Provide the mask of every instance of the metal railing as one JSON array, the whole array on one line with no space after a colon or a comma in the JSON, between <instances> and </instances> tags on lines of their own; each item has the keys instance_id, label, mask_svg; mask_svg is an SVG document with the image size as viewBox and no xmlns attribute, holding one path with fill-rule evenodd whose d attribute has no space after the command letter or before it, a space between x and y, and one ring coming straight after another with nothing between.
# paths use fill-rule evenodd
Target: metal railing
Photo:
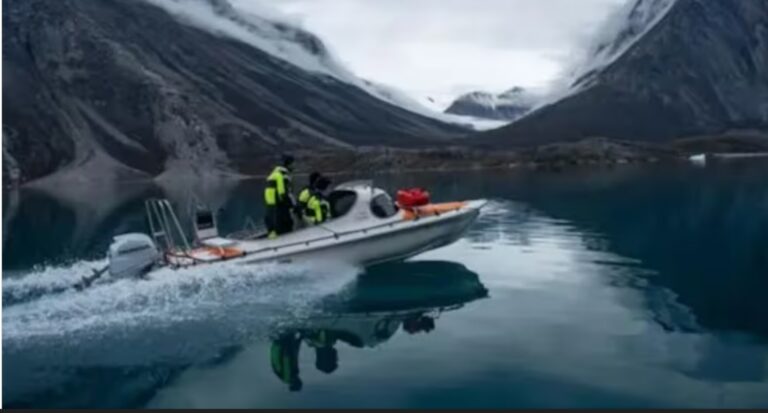
<instances>
[{"instance_id":1,"label":"metal railing","mask_svg":"<svg viewBox=\"0 0 768 413\"><path fill-rule=\"evenodd\" d=\"M166 252L176 251L181 250L185 252L191 250L190 245L171 204L167 199L148 199L145 204L148 222L150 229L150 235L158 246L164 245Z\"/></svg>"}]
</instances>

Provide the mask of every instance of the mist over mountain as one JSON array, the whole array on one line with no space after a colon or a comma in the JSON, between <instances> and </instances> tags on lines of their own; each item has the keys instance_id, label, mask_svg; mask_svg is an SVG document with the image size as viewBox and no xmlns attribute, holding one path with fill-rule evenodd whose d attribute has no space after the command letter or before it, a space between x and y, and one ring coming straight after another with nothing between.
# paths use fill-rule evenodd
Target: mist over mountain
<instances>
[{"instance_id":1,"label":"mist over mountain","mask_svg":"<svg viewBox=\"0 0 768 413\"><path fill-rule=\"evenodd\" d=\"M78 179L146 179L192 173L237 174L262 173L280 151L297 151L314 155L326 151L356 151L379 147L433 150L460 144L470 148L521 148L598 138L667 144L680 138L710 139L747 130L750 136L768 136L768 2L756 0L633 0L608 21L556 93L545 97L517 87L499 95L478 91L458 98L443 114L431 112L403 93L375 82L360 79L340 64L320 39L294 24L267 14L241 11L225 0L3 0L3 98L5 102L3 132L3 181L19 183L50 176ZM472 135L464 119L486 118L488 128L510 121L508 126ZM397 156L407 156L409 164L419 165L420 153L384 152L381 162L394 165ZM447 158L433 151L433 163L468 159L456 151ZM472 163L483 157L474 152Z\"/></svg>"},{"instance_id":2,"label":"mist over mountain","mask_svg":"<svg viewBox=\"0 0 768 413\"><path fill-rule=\"evenodd\" d=\"M667 142L678 138L698 136L717 136L739 130L768 131L768 2L749 0L637 0L629 4L620 18L611 21L561 96L507 127L483 133L473 138L476 144L505 147L530 146L595 137L647 142Z\"/></svg>"}]
</instances>

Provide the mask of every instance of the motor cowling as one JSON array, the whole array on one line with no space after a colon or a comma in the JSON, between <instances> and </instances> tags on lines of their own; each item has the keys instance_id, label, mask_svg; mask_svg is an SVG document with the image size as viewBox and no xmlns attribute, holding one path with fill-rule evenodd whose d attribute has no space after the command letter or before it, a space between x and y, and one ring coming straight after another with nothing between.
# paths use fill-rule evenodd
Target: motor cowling
<instances>
[{"instance_id":1,"label":"motor cowling","mask_svg":"<svg viewBox=\"0 0 768 413\"><path fill-rule=\"evenodd\" d=\"M108 250L109 272L111 276L119 278L130 277L134 278L142 276L146 273L161 260L162 255L153 241L148 235L141 233L129 233L115 236Z\"/></svg>"}]
</instances>

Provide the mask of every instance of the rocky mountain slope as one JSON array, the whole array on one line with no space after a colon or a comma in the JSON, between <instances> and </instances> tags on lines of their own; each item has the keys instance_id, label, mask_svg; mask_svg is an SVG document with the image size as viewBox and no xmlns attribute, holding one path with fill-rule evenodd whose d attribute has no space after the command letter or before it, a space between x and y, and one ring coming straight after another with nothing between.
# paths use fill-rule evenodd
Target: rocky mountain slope
<instances>
[{"instance_id":1,"label":"rocky mountain slope","mask_svg":"<svg viewBox=\"0 0 768 413\"><path fill-rule=\"evenodd\" d=\"M445 113L478 117L488 119L513 121L519 118L531 110L537 102L537 98L524 89L519 87L515 87L501 94L497 95L486 92L472 92L461 96L452 103L445 111Z\"/></svg>"},{"instance_id":2,"label":"rocky mountain slope","mask_svg":"<svg viewBox=\"0 0 768 413\"><path fill-rule=\"evenodd\" d=\"M635 141L666 142L679 137L720 135L735 130L768 130L768 2L759 0L636 0L627 10L624 20L612 23L612 40L600 42L592 53L592 60L574 80L564 98L541 108L507 127L480 134L474 141L482 145L506 147L527 146L594 137L603 137Z\"/></svg>"},{"instance_id":3,"label":"rocky mountain slope","mask_svg":"<svg viewBox=\"0 0 768 413\"><path fill-rule=\"evenodd\" d=\"M4 109L3 140L4 180L27 181L52 174L89 179L147 177L193 170L254 172L278 152L295 149L349 148L367 145L426 146L465 134L465 130L396 106L337 65L319 39L300 29L239 12L224 0L3 0L3 89Z\"/></svg>"}]
</instances>

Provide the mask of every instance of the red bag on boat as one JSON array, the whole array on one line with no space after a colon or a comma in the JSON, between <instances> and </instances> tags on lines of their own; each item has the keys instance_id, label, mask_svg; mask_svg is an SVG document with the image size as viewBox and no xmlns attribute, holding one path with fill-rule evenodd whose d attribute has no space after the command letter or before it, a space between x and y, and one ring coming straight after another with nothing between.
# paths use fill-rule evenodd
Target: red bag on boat
<instances>
[{"instance_id":1,"label":"red bag on boat","mask_svg":"<svg viewBox=\"0 0 768 413\"><path fill-rule=\"evenodd\" d=\"M425 190L421 188L411 188L409 189L402 189L397 191L397 202L400 207L414 207L426 205L430 203L430 194Z\"/></svg>"}]
</instances>

